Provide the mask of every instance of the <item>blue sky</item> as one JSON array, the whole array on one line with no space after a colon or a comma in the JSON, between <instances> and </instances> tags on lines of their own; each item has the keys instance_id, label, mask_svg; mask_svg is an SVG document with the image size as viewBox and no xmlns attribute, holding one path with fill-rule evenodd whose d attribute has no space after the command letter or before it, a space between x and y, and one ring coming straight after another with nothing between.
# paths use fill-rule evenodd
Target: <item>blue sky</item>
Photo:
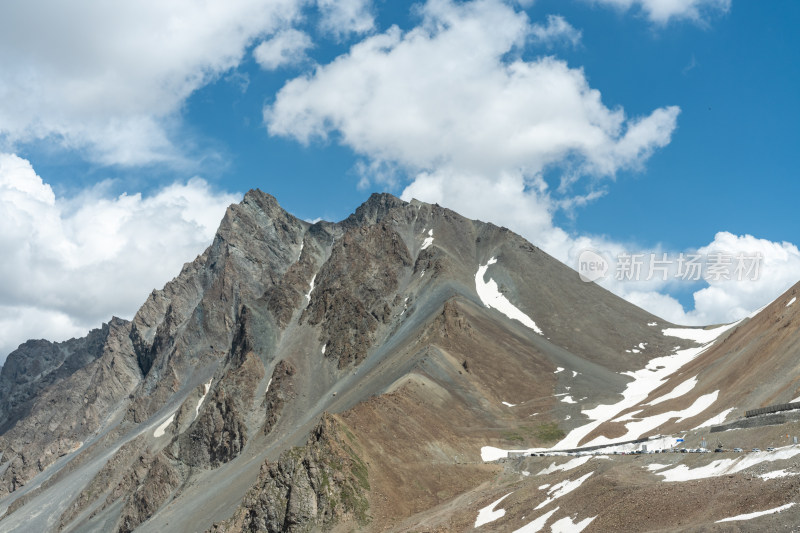
<instances>
[{"instance_id":1,"label":"blue sky","mask_svg":"<svg viewBox=\"0 0 800 533\"><path fill-rule=\"evenodd\" d=\"M736 320L774 298L799 279L796 149L800 144L800 80L799 5L794 1L678 0L473 1L297 0L210 2L200 9L191 2L121 2L115 12L89 0L64 8L53 0L4 3L0 14L0 188L0 243L7 259L0 272L0 358L27 337L68 338L116 315L130 318L152 288L161 286L208 244L225 207L253 187L272 193L287 210L305 219L341 220L376 190L439 203L470 216L508 226L571 266L587 247L613 258L624 252L706 252L717 249L763 255L761 278L751 282L601 281L607 288L671 321L699 324Z\"/></svg>"}]
</instances>

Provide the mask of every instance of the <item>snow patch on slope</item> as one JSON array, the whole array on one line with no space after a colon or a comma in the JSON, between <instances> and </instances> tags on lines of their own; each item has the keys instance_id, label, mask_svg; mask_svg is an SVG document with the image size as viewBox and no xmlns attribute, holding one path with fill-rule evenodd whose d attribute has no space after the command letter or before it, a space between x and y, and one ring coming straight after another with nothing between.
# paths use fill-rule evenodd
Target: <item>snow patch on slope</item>
<instances>
[{"instance_id":1,"label":"snow patch on slope","mask_svg":"<svg viewBox=\"0 0 800 533\"><path fill-rule=\"evenodd\" d=\"M574 480L565 480L552 486L548 491L548 498L539 504L535 509L537 510L543 508L553 501L575 490L581 486L583 482L591 476L594 472L589 472L583 476Z\"/></svg>"},{"instance_id":2,"label":"snow patch on slope","mask_svg":"<svg viewBox=\"0 0 800 533\"><path fill-rule=\"evenodd\" d=\"M652 406L684 395L691 391L698 383L697 376L696 376L685 381L674 388L671 392L660 397L647 404Z\"/></svg>"},{"instance_id":3,"label":"snow patch on slope","mask_svg":"<svg viewBox=\"0 0 800 533\"><path fill-rule=\"evenodd\" d=\"M706 344L711 342L717 338L723 333L738 325L742 320L711 329L685 328L669 328L662 330L662 334L666 336L671 336L694 341L701 344Z\"/></svg>"},{"instance_id":4,"label":"snow patch on slope","mask_svg":"<svg viewBox=\"0 0 800 533\"><path fill-rule=\"evenodd\" d=\"M517 450L526 453L539 452L551 449L567 449L578 448L581 441L599 426L615 418L625 411L641 403L655 390L662 385L681 368L693 360L711 346L716 338L738 324L738 322L708 330L672 328L663 330L663 334L692 340L701 339L707 343L698 347L683 349L677 348L673 354L651 359L643 369L621 373L632 378L622 393L623 399L614 404L602 404L590 409L580 411L592 421L572 430L559 442L551 448L533 448L526 450ZM611 444L638 438L646 432L660 425L663 415L656 415L646 419L625 425L628 430L625 436L612 438L597 437L583 446ZM719 391L698 398L693 405L682 411L664 413L673 417L679 417L681 421L697 415L707 408L715 401ZM481 447L481 454L485 461L493 461L508 456L508 450L503 450L489 446ZM564 369L559 367L556 374Z\"/></svg>"},{"instance_id":5,"label":"snow patch on slope","mask_svg":"<svg viewBox=\"0 0 800 533\"><path fill-rule=\"evenodd\" d=\"M763 511L756 512L739 515L733 517L722 519L715 522L717 523L733 521L748 520L762 516L772 514L779 513L790 508L795 505L795 502L792 502L776 508Z\"/></svg>"},{"instance_id":6,"label":"snow patch on slope","mask_svg":"<svg viewBox=\"0 0 800 533\"><path fill-rule=\"evenodd\" d=\"M709 427L715 425L722 424L730 413L736 409L735 407L723 411L704 422L692 429L692 431L706 427Z\"/></svg>"},{"instance_id":7,"label":"snow patch on slope","mask_svg":"<svg viewBox=\"0 0 800 533\"><path fill-rule=\"evenodd\" d=\"M785 307L789 307L794 303L796 302L796 297L792 297L790 301L787 303Z\"/></svg>"},{"instance_id":8,"label":"snow patch on slope","mask_svg":"<svg viewBox=\"0 0 800 533\"><path fill-rule=\"evenodd\" d=\"M310 298L312 293L314 289L315 283L316 273L312 278L310 282L310 286L308 292L305 296L306 300L310 301Z\"/></svg>"},{"instance_id":9,"label":"snow patch on slope","mask_svg":"<svg viewBox=\"0 0 800 533\"><path fill-rule=\"evenodd\" d=\"M426 249L432 244L434 240L433 235L433 229L428 230L428 237L424 239L423 243L421 247L421 251Z\"/></svg>"},{"instance_id":10,"label":"snow patch on slope","mask_svg":"<svg viewBox=\"0 0 800 533\"><path fill-rule=\"evenodd\" d=\"M678 411L671 411L632 421L625 424L627 432L622 437L618 437L614 439L609 439L605 437L598 437L591 442L594 444L611 444L616 441L623 441L636 439L643 434L660 426L673 418L679 418L678 422L691 418L698 415L709 407L716 401L719 391L714 392L704 395L696 399L694 403L688 408Z\"/></svg>"},{"instance_id":11,"label":"snow patch on slope","mask_svg":"<svg viewBox=\"0 0 800 533\"><path fill-rule=\"evenodd\" d=\"M505 509L500 509L495 512L494 508L513 492L507 494L485 507L479 510L478 515L475 522L474 527L477 528L485 524L489 523L502 517L505 515Z\"/></svg>"},{"instance_id":12,"label":"snow patch on slope","mask_svg":"<svg viewBox=\"0 0 800 533\"><path fill-rule=\"evenodd\" d=\"M769 472L759 475L760 478L766 480L775 479L785 477L799 475L796 473L787 471L784 469Z\"/></svg>"},{"instance_id":13,"label":"snow patch on slope","mask_svg":"<svg viewBox=\"0 0 800 533\"><path fill-rule=\"evenodd\" d=\"M166 430L173 422L175 417L175 413L174 413L166 419L163 423L156 428L153 434L154 438L158 438L164 435Z\"/></svg>"},{"instance_id":14,"label":"snow patch on slope","mask_svg":"<svg viewBox=\"0 0 800 533\"><path fill-rule=\"evenodd\" d=\"M543 529L549 519L559 508L557 506L556 508L542 515L530 523L514 531L513 533L537 533Z\"/></svg>"},{"instance_id":15,"label":"snow patch on slope","mask_svg":"<svg viewBox=\"0 0 800 533\"><path fill-rule=\"evenodd\" d=\"M484 265L479 267L475 277L476 290L483 304L488 308L493 308L501 312L509 318L520 322L542 336L544 334L532 319L511 303L499 290L497 283L491 277L487 283L484 278L489 266L497 262L497 258L493 257Z\"/></svg>"},{"instance_id":16,"label":"snow patch on slope","mask_svg":"<svg viewBox=\"0 0 800 533\"><path fill-rule=\"evenodd\" d=\"M204 391L202 395L197 404L194 419L196 419L199 414L200 407L201 407L210 389L211 384L213 380L213 376L208 383L204 384Z\"/></svg>"},{"instance_id":17,"label":"snow patch on slope","mask_svg":"<svg viewBox=\"0 0 800 533\"><path fill-rule=\"evenodd\" d=\"M580 466L584 464L589 461L593 457L589 456L582 457L578 457L560 465L558 465L554 462L548 467L540 471L537 475L546 475L554 472L561 471L565 472L571 470Z\"/></svg>"}]
</instances>

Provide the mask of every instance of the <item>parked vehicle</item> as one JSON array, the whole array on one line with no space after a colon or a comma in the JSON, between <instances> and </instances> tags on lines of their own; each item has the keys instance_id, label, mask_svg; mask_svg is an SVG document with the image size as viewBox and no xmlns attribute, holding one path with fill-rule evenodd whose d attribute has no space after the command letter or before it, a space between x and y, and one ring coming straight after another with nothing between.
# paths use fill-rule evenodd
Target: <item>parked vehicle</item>
<instances>
[{"instance_id":1,"label":"parked vehicle","mask_svg":"<svg viewBox=\"0 0 800 533\"><path fill-rule=\"evenodd\" d=\"M733 449L734 452L743 452L743 449L738 447Z\"/></svg>"}]
</instances>

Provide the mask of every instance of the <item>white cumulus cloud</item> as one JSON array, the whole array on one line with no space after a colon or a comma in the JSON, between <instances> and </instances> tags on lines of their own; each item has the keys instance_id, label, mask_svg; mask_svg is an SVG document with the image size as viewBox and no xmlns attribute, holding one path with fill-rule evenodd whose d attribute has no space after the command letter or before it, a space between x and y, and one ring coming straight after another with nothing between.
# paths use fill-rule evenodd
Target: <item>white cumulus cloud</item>
<instances>
[{"instance_id":1,"label":"white cumulus cloud","mask_svg":"<svg viewBox=\"0 0 800 533\"><path fill-rule=\"evenodd\" d=\"M171 120L191 93L240 63L246 49L257 37L286 27L299 17L306 0L223 0L195 1L124 0L111 3L82 0L63 2L56 0L29 0L0 3L0 126L0 138L9 146L42 138L72 149L83 149L95 162L131 165L180 159L169 133Z\"/></svg>"},{"instance_id":2,"label":"white cumulus cloud","mask_svg":"<svg viewBox=\"0 0 800 533\"><path fill-rule=\"evenodd\" d=\"M0 360L28 338L59 340L82 335L114 315L130 318L154 288L160 288L180 271L182 264L192 260L208 246L228 205L241 199L238 195L215 192L202 178L168 185L147 196L138 193L111 195L108 191L112 184L101 184L72 198L57 197L50 186L38 176L28 161L12 154L0 154L0 251L4 259L0 267Z\"/></svg>"},{"instance_id":3,"label":"white cumulus cloud","mask_svg":"<svg viewBox=\"0 0 800 533\"><path fill-rule=\"evenodd\" d=\"M306 59L306 51L313 46L312 38L304 32L291 28L280 32L258 45L253 51L254 58L261 67L267 70L273 70L280 67L299 63Z\"/></svg>"},{"instance_id":4,"label":"white cumulus cloud","mask_svg":"<svg viewBox=\"0 0 800 533\"><path fill-rule=\"evenodd\" d=\"M653 23L664 24L672 20L688 19L697 22L703 22L708 15L727 12L730 8L731 0L592 0L596 3L607 5L624 10L639 8Z\"/></svg>"},{"instance_id":5,"label":"white cumulus cloud","mask_svg":"<svg viewBox=\"0 0 800 533\"><path fill-rule=\"evenodd\" d=\"M362 34L372 31L375 26L375 20L372 11L372 0L316 0L320 16L319 26L322 31L333 35L339 38L343 38L351 34Z\"/></svg>"},{"instance_id":6,"label":"white cumulus cloud","mask_svg":"<svg viewBox=\"0 0 800 533\"><path fill-rule=\"evenodd\" d=\"M545 44L551 45L561 42L566 42L576 47L580 43L582 36L582 32L568 23L565 18L559 15L548 15L546 24L533 24L531 31L532 36L535 40Z\"/></svg>"},{"instance_id":7,"label":"white cumulus cloud","mask_svg":"<svg viewBox=\"0 0 800 533\"><path fill-rule=\"evenodd\" d=\"M423 24L405 34L396 27L360 42L330 64L318 67L312 75L293 79L280 90L274 103L264 110L270 134L293 137L304 143L337 131L343 143L373 160L396 163L413 170L431 170L445 167L493 176L502 170L520 169L528 176L536 175L552 164L571 159L581 172L604 175L639 165L655 149L668 143L680 109L676 107L659 108L649 115L629 120L622 109L605 107L598 91L590 87L582 71L550 56L532 61L506 60L506 55L524 44L533 28L526 15L497 0L478 0L460 5L446 0L431 0L422 8Z\"/></svg>"}]
</instances>

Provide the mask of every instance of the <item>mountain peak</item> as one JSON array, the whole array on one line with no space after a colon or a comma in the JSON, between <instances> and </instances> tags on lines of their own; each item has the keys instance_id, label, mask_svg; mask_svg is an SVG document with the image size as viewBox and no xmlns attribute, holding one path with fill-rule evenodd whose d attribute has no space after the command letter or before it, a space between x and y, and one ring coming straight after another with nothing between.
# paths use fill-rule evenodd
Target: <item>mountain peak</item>
<instances>
[{"instance_id":1,"label":"mountain peak","mask_svg":"<svg viewBox=\"0 0 800 533\"><path fill-rule=\"evenodd\" d=\"M356 209L356 211L345 220L345 225L357 224L361 225L366 224L373 224L378 222L384 218L392 209L409 205L408 203L400 199L389 193L381 192L383 193L372 193L368 199Z\"/></svg>"}]
</instances>

